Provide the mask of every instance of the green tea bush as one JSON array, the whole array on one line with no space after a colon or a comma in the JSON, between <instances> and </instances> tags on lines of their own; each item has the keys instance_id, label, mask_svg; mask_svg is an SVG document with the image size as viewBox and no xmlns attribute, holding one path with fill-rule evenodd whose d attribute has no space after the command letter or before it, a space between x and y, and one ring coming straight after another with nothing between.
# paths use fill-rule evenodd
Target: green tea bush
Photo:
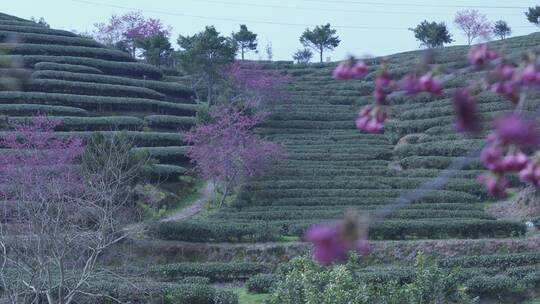
<instances>
[{"instance_id":1,"label":"green tea bush","mask_svg":"<svg viewBox=\"0 0 540 304\"><path fill-rule=\"evenodd\" d=\"M150 89L146 88L130 86L112 84L94 83L74 81L43 79L34 79L24 88L28 91L33 91L53 93L75 94L86 95L122 97L149 98L147 99L165 100L165 95L162 94Z\"/></svg>"},{"instance_id":2,"label":"green tea bush","mask_svg":"<svg viewBox=\"0 0 540 304\"><path fill-rule=\"evenodd\" d=\"M159 80L164 76L157 67L137 62L126 62L110 61L92 58L71 56L59 56L37 55L0 55L0 60L9 60L17 62L22 62L26 67L33 68L36 63L43 62L51 62L56 63L82 65L92 67L98 69L107 74L116 75L122 75L134 77L154 79Z\"/></svg>"},{"instance_id":3,"label":"green tea bush","mask_svg":"<svg viewBox=\"0 0 540 304\"><path fill-rule=\"evenodd\" d=\"M180 278L191 276L196 276L209 278L212 282L219 281L229 281L243 279L247 279L252 276L257 274L270 272L267 265L262 263L235 262L225 263L217 262L191 263L185 262L183 263L179 263L159 265L151 267L150 272L152 276L170 281L174 281Z\"/></svg>"},{"instance_id":4,"label":"green tea bush","mask_svg":"<svg viewBox=\"0 0 540 304\"><path fill-rule=\"evenodd\" d=\"M97 42L89 38L77 37L64 36L45 34L34 33L16 32L8 31L4 30L0 30L0 42L7 42L11 39L15 38L19 43L36 44L61 45L80 46L102 48L103 46Z\"/></svg>"},{"instance_id":5,"label":"green tea bush","mask_svg":"<svg viewBox=\"0 0 540 304\"><path fill-rule=\"evenodd\" d=\"M56 56L68 56L83 57L107 60L132 62L133 60L128 53L112 49L101 47L94 47L47 44L32 44L10 43L0 43L0 50L4 53L16 55L33 55Z\"/></svg>"},{"instance_id":6,"label":"green tea bush","mask_svg":"<svg viewBox=\"0 0 540 304\"><path fill-rule=\"evenodd\" d=\"M199 242L253 242L272 241L277 240L279 236L278 229L263 223L258 222L252 223L236 223L228 221L172 221L168 222L157 223L151 226L151 231L154 236L161 239L168 240Z\"/></svg>"},{"instance_id":7,"label":"green tea bush","mask_svg":"<svg viewBox=\"0 0 540 304\"><path fill-rule=\"evenodd\" d=\"M163 81L143 80L129 78L116 76L104 75L89 75L92 74L102 74L100 73L87 73L75 70L70 71L67 69L54 68L54 66L50 68L50 65L57 65L63 66L63 64L45 63L38 63L35 68L40 70L33 73L31 78L40 79L52 79L98 83L113 84L132 86L147 88L174 97L183 98L182 102L193 103L193 101L189 100L194 94L192 90L186 86L179 83L171 83Z\"/></svg>"},{"instance_id":8,"label":"green tea bush","mask_svg":"<svg viewBox=\"0 0 540 304\"><path fill-rule=\"evenodd\" d=\"M37 71L33 73L32 77L34 77L40 73L42 73L41 70L46 70L47 72L58 71L63 72L61 71L77 73L94 74L103 74L103 72L96 68L82 65L72 64L68 64L48 62L40 62L36 63L34 67Z\"/></svg>"},{"instance_id":9,"label":"green tea bush","mask_svg":"<svg viewBox=\"0 0 540 304\"><path fill-rule=\"evenodd\" d=\"M0 104L0 112L6 115L13 116L29 116L41 114L48 115L58 115L81 116L87 116L88 112L82 109L74 107L58 106L54 106L35 104Z\"/></svg>"},{"instance_id":10,"label":"green tea bush","mask_svg":"<svg viewBox=\"0 0 540 304\"><path fill-rule=\"evenodd\" d=\"M271 290L272 286L276 283L277 279L276 275L270 274L258 274L249 278L246 282L246 286L248 291L254 293L269 293Z\"/></svg>"}]
</instances>

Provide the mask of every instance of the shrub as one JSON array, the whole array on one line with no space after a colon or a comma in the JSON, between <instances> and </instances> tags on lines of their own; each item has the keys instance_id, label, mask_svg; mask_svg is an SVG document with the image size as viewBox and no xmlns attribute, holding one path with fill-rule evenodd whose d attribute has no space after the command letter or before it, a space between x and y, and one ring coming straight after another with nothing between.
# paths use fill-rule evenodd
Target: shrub
<instances>
[{"instance_id":1,"label":"shrub","mask_svg":"<svg viewBox=\"0 0 540 304\"><path fill-rule=\"evenodd\" d=\"M72 106L79 107L88 110L102 111L127 110L133 111L138 110L144 111L163 112L169 114L194 116L198 108L196 105L186 104L179 104L168 102L149 99L121 97L95 96L52 93L32 92L4 91L0 93L0 103L24 103L28 104L32 103L49 105Z\"/></svg>"},{"instance_id":2,"label":"shrub","mask_svg":"<svg viewBox=\"0 0 540 304\"><path fill-rule=\"evenodd\" d=\"M246 285L247 289L249 292L258 293L269 293L272 287L275 283L277 279L276 275L270 274L258 274L254 276L253 276L246 281Z\"/></svg>"},{"instance_id":3,"label":"shrub","mask_svg":"<svg viewBox=\"0 0 540 304\"><path fill-rule=\"evenodd\" d=\"M137 148L133 151L139 151L147 153L153 158L158 160L163 163L175 163L189 161L185 154L187 147L185 146L172 146L168 147L149 147Z\"/></svg>"},{"instance_id":4,"label":"shrub","mask_svg":"<svg viewBox=\"0 0 540 304\"><path fill-rule=\"evenodd\" d=\"M36 104L0 104L0 112L6 115L13 116L24 116L41 114L48 115L58 115L81 116L85 116L89 115L87 111L79 108L62 106L52 106Z\"/></svg>"},{"instance_id":5,"label":"shrub","mask_svg":"<svg viewBox=\"0 0 540 304\"><path fill-rule=\"evenodd\" d=\"M125 97L146 98L151 99L164 100L166 96L162 94L150 89L139 87L120 85L71 81L43 79L33 79L29 84L25 86L27 91L39 91L51 93L79 94L82 95L106 96L119 97Z\"/></svg>"},{"instance_id":6,"label":"shrub","mask_svg":"<svg viewBox=\"0 0 540 304\"><path fill-rule=\"evenodd\" d=\"M150 275L161 278L166 280L173 281L186 276L195 276L206 277L213 281L228 281L242 279L246 279L254 275L261 273L265 273L269 271L268 266L262 263L235 262L227 263L215 262L195 263L183 262L185 263L178 263L153 266L150 270Z\"/></svg>"},{"instance_id":7,"label":"shrub","mask_svg":"<svg viewBox=\"0 0 540 304\"><path fill-rule=\"evenodd\" d=\"M45 27L37 26L31 25L33 26L16 25L4 24L0 24L0 30L16 32L29 33L35 33L51 35L55 35L73 37L77 37L77 35L71 32L62 30L50 29Z\"/></svg>"},{"instance_id":8,"label":"shrub","mask_svg":"<svg viewBox=\"0 0 540 304\"><path fill-rule=\"evenodd\" d=\"M132 62L133 60L129 54L118 50L96 47L75 46L63 45L32 44L6 43L0 43L0 50L4 53L16 55L33 55L56 56L67 56L84 57L107 60L118 61L125 61Z\"/></svg>"},{"instance_id":9,"label":"shrub","mask_svg":"<svg viewBox=\"0 0 540 304\"><path fill-rule=\"evenodd\" d=\"M194 284L201 285L210 284L210 279L206 277L196 276L188 276L190 277L185 277L180 280L179 281L180 284Z\"/></svg>"},{"instance_id":10,"label":"shrub","mask_svg":"<svg viewBox=\"0 0 540 304\"><path fill-rule=\"evenodd\" d=\"M165 298L164 304L214 304L216 289L208 285L184 284L168 292Z\"/></svg>"},{"instance_id":11,"label":"shrub","mask_svg":"<svg viewBox=\"0 0 540 304\"><path fill-rule=\"evenodd\" d=\"M216 289L216 291L214 297L214 304L238 304L239 302L238 295L234 292L230 290L228 290Z\"/></svg>"},{"instance_id":12,"label":"shrub","mask_svg":"<svg viewBox=\"0 0 540 304\"><path fill-rule=\"evenodd\" d=\"M142 128L144 122L140 119L135 117L125 116L97 117L76 117L54 116L48 117L62 122L54 129L60 131L72 131L76 130L91 131L99 131L125 130L137 130ZM31 117L10 117L9 121L13 123L18 123L31 121Z\"/></svg>"},{"instance_id":13,"label":"shrub","mask_svg":"<svg viewBox=\"0 0 540 304\"><path fill-rule=\"evenodd\" d=\"M0 30L0 41L3 42L9 41L11 39L15 38L17 42L24 43L32 44L67 45L75 46L96 47L102 47L102 45L95 41L91 39L80 37L61 36L55 35L34 33L16 32Z\"/></svg>"},{"instance_id":14,"label":"shrub","mask_svg":"<svg viewBox=\"0 0 540 304\"><path fill-rule=\"evenodd\" d=\"M36 63L43 62L52 62L57 63L82 65L92 67L98 69L107 74L116 75L123 75L135 77L155 79L159 80L163 76L161 72L157 67L137 62L121 62L90 58L85 57L65 56L30 55L1 55L0 60L10 60L18 62L23 62L26 67L32 68Z\"/></svg>"},{"instance_id":15,"label":"shrub","mask_svg":"<svg viewBox=\"0 0 540 304\"><path fill-rule=\"evenodd\" d=\"M169 222L163 222L154 224L150 229L154 236L161 239L168 240L199 242L240 242L244 241L253 242L270 241L277 240L279 233L277 227L268 225L264 223L238 223L218 221L171 221Z\"/></svg>"},{"instance_id":16,"label":"shrub","mask_svg":"<svg viewBox=\"0 0 540 304\"><path fill-rule=\"evenodd\" d=\"M38 79L55 79L73 81L100 83L124 85L142 87L148 88L167 95L185 99L182 101L188 103L193 103L192 99L194 92L189 88L179 83L172 83L163 81L143 80L129 78L116 76L104 75L94 75L82 74L76 70L71 71L52 68L48 69L49 63L39 70L33 73L31 77ZM37 63L36 68L39 66L46 63Z\"/></svg>"},{"instance_id":17,"label":"shrub","mask_svg":"<svg viewBox=\"0 0 540 304\"><path fill-rule=\"evenodd\" d=\"M188 129L191 127L196 125L197 119L194 117L185 117L166 115L151 115L143 117L148 125L152 127L172 129Z\"/></svg>"},{"instance_id":18,"label":"shrub","mask_svg":"<svg viewBox=\"0 0 540 304\"><path fill-rule=\"evenodd\" d=\"M82 65L70 64L55 63L49 62L40 62L35 64L34 68L38 71L31 76L35 77L36 74L40 73L40 69L41 70L62 71L78 73L97 74L103 74L103 72L99 69Z\"/></svg>"}]
</instances>

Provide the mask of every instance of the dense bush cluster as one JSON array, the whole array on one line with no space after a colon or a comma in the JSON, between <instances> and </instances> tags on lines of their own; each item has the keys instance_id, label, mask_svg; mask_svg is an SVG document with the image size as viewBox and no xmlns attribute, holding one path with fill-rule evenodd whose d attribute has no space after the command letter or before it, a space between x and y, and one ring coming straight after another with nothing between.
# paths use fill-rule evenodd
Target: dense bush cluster
<instances>
[{"instance_id":1,"label":"dense bush cluster","mask_svg":"<svg viewBox=\"0 0 540 304\"><path fill-rule=\"evenodd\" d=\"M241 263L232 262L230 263L209 262L205 263L178 263L153 266L150 270L151 275L160 278L171 281L174 281L180 278L196 276L209 278L212 281L229 281L241 279L246 279L257 274L270 272L268 266L262 263L249 263L245 262Z\"/></svg>"}]
</instances>

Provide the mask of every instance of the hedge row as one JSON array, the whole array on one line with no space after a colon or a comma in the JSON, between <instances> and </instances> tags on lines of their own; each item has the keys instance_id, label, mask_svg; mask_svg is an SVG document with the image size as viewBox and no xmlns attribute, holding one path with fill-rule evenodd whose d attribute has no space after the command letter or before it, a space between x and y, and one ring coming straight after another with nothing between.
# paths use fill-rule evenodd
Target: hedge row
<instances>
[{"instance_id":1,"label":"hedge row","mask_svg":"<svg viewBox=\"0 0 540 304\"><path fill-rule=\"evenodd\" d=\"M193 96L193 91L189 88L178 83L171 83L163 81L142 80L122 77L105 75L96 75L80 74L85 72L69 71L62 72L60 69L50 68L52 69L41 68L43 63L36 64L36 69L39 65L41 71L34 72L32 75L33 78L44 79L53 79L88 82L125 85L130 86L144 87L170 96L189 99ZM61 71L52 71L54 70L59 70Z\"/></svg>"},{"instance_id":2,"label":"hedge row","mask_svg":"<svg viewBox=\"0 0 540 304\"><path fill-rule=\"evenodd\" d=\"M379 240L399 240L422 239L474 238L492 238L509 237L522 235L526 232L526 228L524 224L514 222L472 219L438 219L434 220L418 220L414 221L406 220L389 220L370 225L370 239ZM320 223L320 220L306 220L302 221L290 220L270 222L285 235L293 235L302 237L307 229L312 225Z\"/></svg>"},{"instance_id":3,"label":"hedge row","mask_svg":"<svg viewBox=\"0 0 540 304\"><path fill-rule=\"evenodd\" d=\"M171 129L188 129L196 125L197 121L196 117L186 117L167 115L150 115L144 117L144 119L150 127L158 128Z\"/></svg>"},{"instance_id":4,"label":"hedge row","mask_svg":"<svg viewBox=\"0 0 540 304\"><path fill-rule=\"evenodd\" d=\"M134 151L138 151L145 152L153 158L158 160L163 163L173 163L184 162L189 160L186 155L187 146L170 146L168 147L147 147L135 148Z\"/></svg>"},{"instance_id":5,"label":"hedge row","mask_svg":"<svg viewBox=\"0 0 540 304\"><path fill-rule=\"evenodd\" d=\"M30 44L10 43L0 43L0 51L4 53L15 55L33 55L56 56L67 56L84 57L107 60L118 61L124 61L133 62L132 57L127 53L117 50L98 47L73 46L65 45Z\"/></svg>"},{"instance_id":6,"label":"hedge row","mask_svg":"<svg viewBox=\"0 0 540 304\"><path fill-rule=\"evenodd\" d=\"M442 141L398 146L394 151L394 153L397 157L418 156L462 156L474 149L484 145L484 140L461 140L459 141Z\"/></svg>"},{"instance_id":7,"label":"hedge row","mask_svg":"<svg viewBox=\"0 0 540 304\"><path fill-rule=\"evenodd\" d=\"M154 277L170 281L177 280L184 277L193 276L206 277L213 281L229 281L241 279L246 279L257 274L269 272L269 268L266 264L260 263L239 262L223 263L218 262L192 263L184 262L186 263L177 263L160 265L154 266L150 268L150 274Z\"/></svg>"},{"instance_id":8,"label":"hedge row","mask_svg":"<svg viewBox=\"0 0 540 304\"><path fill-rule=\"evenodd\" d=\"M11 31L0 30L0 42L16 41L20 43L34 44L61 45L80 46L102 48L103 46L97 42L92 39L81 37L75 37L52 35L43 34L35 33L15 32Z\"/></svg>"},{"instance_id":9,"label":"hedge row","mask_svg":"<svg viewBox=\"0 0 540 304\"><path fill-rule=\"evenodd\" d=\"M78 37L77 35L71 32L63 30L50 29L45 27L39 26L30 26L18 25L0 24L0 30L16 32L27 33L36 33L40 34L53 35L73 37Z\"/></svg>"},{"instance_id":10,"label":"hedge row","mask_svg":"<svg viewBox=\"0 0 540 304\"><path fill-rule=\"evenodd\" d=\"M316 219L335 219L342 218L344 214L344 210L333 210L280 210L260 212L251 212L239 211L233 214L220 212L210 216L210 218L220 219L249 220L260 220L264 221L287 220ZM385 219L433 219L437 218L446 219L450 218L457 219L494 219L494 217L489 215L482 211L461 210L457 209L453 210L401 210L386 216ZM365 212L369 215L371 210L367 210L363 208L359 212Z\"/></svg>"},{"instance_id":11,"label":"hedge row","mask_svg":"<svg viewBox=\"0 0 540 304\"><path fill-rule=\"evenodd\" d=\"M150 228L151 233L159 239L168 240L200 242L255 242L274 241L278 239L279 235L277 228L268 225L264 223L235 223L227 221L220 222L216 221L170 221L153 224Z\"/></svg>"},{"instance_id":12,"label":"hedge row","mask_svg":"<svg viewBox=\"0 0 540 304\"><path fill-rule=\"evenodd\" d=\"M34 92L4 91L0 93L0 103L8 104L9 103L54 105L78 107L86 110L103 111L125 110L132 111L146 111L163 112L167 114L194 116L198 108L197 105L185 104L179 104L168 102L139 98L115 97L82 95Z\"/></svg>"},{"instance_id":13,"label":"hedge row","mask_svg":"<svg viewBox=\"0 0 540 304\"><path fill-rule=\"evenodd\" d=\"M97 74L103 74L103 72L97 68L81 65L71 64L67 64L48 62L40 62L35 64L34 69L38 70L38 71L33 73L32 76L33 78L38 73L43 73L39 71L39 70L47 70L47 72L56 71L62 71L78 73Z\"/></svg>"},{"instance_id":14,"label":"hedge row","mask_svg":"<svg viewBox=\"0 0 540 304\"><path fill-rule=\"evenodd\" d=\"M488 267L492 268L503 269L527 265L536 264L540 265L540 252L528 252L526 253L500 254L492 255L469 256L441 259L439 262L440 266L449 268L454 267L463 267L467 268L478 267Z\"/></svg>"},{"instance_id":15,"label":"hedge row","mask_svg":"<svg viewBox=\"0 0 540 304\"><path fill-rule=\"evenodd\" d=\"M146 174L148 174L153 181L163 181L176 180L187 172L187 169L183 167L175 165L161 164L156 164L146 169Z\"/></svg>"},{"instance_id":16,"label":"hedge row","mask_svg":"<svg viewBox=\"0 0 540 304\"><path fill-rule=\"evenodd\" d=\"M99 296L81 296L83 303L111 304L111 297L125 303L141 303L164 304L238 304L238 296L232 291L219 289L206 284L183 283L179 284L162 282L132 282L131 277L127 280L119 280L116 278L104 278L101 280L90 281L85 287L85 291Z\"/></svg>"},{"instance_id":17,"label":"hedge row","mask_svg":"<svg viewBox=\"0 0 540 304\"><path fill-rule=\"evenodd\" d=\"M455 157L437 156L410 156L404 158L400 160L400 164L404 169L425 168L442 169L446 169L455 159ZM480 170L484 168L477 158L467 158L469 163L469 164L464 167L465 170Z\"/></svg>"},{"instance_id":18,"label":"hedge row","mask_svg":"<svg viewBox=\"0 0 540 304\"><path fill-rule=\"evenodd\" d=\"M126 62L110 61L85 57L63 56L30 55L29 55L1 55L0 60L10 60L23 62L26 67L32 68L36 63L43 62L49 62L82 65L96 68L107 74L116 75L125 75L135 77L154 79L158 80L162 78L162 73L157 67L146 64L135 62Z\"/></svg>"},{"instance_id":19,"label":"hedge row","mask_svg":"<svg viewBox=\"0 0 540 304\"><path fill-rule=\"evenodd\" d=\"M25 91L33 91L54 93L86 95L99 96L124 97L143 98L161 100L165 100L165 95L162 94L150 89L146 88L130 86L112 84L94 83L74 81L57 80L47 79L33 79L29 84L25 86Z\"/></svg>"},{"instance_id":20,"label":"hedge row","mask_svg":"<svg viewBox=\"0 0 540 304\"><path fill-rule=\"evenodd\" d=\"M88 112L85 110L79 108L62 106L54 106L35 104L0 104L0 113L5 115L16 116L25 116L42 114L43 115L58 115L81 116L87 116Z\"/></svg>"},{"instance_id":21,"label":"hedge row","mask_svg":"<svg viewBox=\"0 0 540 304\"><path fill-rule=\"evenodd\" d=\"M144 123L141 119L135 117L127 116L94 117L81 117L59 116L51 116L48 118L60 121L61 123L54 129L58 131L104 131L127 130L138 130L142 128ZM31 121L31 117L9 117L9 123L27 123Z\"/></svg>"}]
</instances>

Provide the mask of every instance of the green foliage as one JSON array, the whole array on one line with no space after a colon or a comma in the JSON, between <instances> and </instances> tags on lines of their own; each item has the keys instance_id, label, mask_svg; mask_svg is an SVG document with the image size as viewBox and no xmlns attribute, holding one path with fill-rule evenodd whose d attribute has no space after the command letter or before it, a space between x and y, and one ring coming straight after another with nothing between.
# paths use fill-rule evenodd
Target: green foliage
<instances>
[{"instance_id":1,"label":"green foliage","mask_svg":"<svg viewBox=\"0 0 540 304\"><path fill-rule=\"evenodd\" d=\"M57 56L69 56L84 57L108 60L117 61L133 61L129 54L120 51L104 48L79 46L38 44L1 43L0 44L0 50L4 53L15 55L34 55Z\"/></svg>"},{"instance_id":2,"label":"green foliage","mask_svg":"<svg viewBox=\"0 0 540 304\"><path fill-rule=\"evenodd\" d=\"M164 304L214 304L214 299L216 291L214 288L208 285L187 284L179 286L181 288L172 289L165 297Z\"/></svg>"},{"instance_id":3,"label":"green foliage","mask_svg":"<svg viewBox=\"0 0 540 304\"><path fill-rule=\"evenodd\" d=\"M130 179L125 181L130 183L135 184L141 181L143 176L143 168L148 165L148 155L142 152L136 153L132 153L133 143L126 133L120 133L111 137L107 137L96 131L86 142L85 149L81 157L81 161L83 169L91 174L99 172L106 172L112 171L116 173L121 172L129 173ZM105 171L104 168L112 163L116 165L114 170L109 169ZM112 181L116 177L113 173L110 177Z\"/></svg>"},{"instance_id":4,"label":"green foliage","mask_svg":"<svg viewBox=\"0 0 540 304\"><path fill-rule=\"evenodd\" d=\"M77 70L79 67L94 70L92 68L81 66L75 66L76 68L71 71L63 67L67 66L69 69L72 65L49 63L36 63L36 69L40 69L42 71L37 71L32 74L32 78L37 79L54 79L70 81L111 84L147 88L169 96L181 98L183 103L194 103L190 99L193 95L193 91L189 88L179 83L175 83L160 81L146 80L142 80L122 77L105 75L97 75L81 74L83 73L87 73L82 70ZM97 74L103 74L99 70Z\"/></svg>"},{"instance_id":5,"label":"green foliage","mask_svg":"<svg viewBox=\"0 0 540 304\"><path fill-rule=\"evenodd\" d=\"M241 59L244 60L245 52L252 50L252 51L257 49L257 34L254 33L248 30L246 24L241 24L238 32L232 34L233 40L236 44L241 53Z\"/></svg>"},{"instance_id":6,"label":"green foliage","mask_svg":"<svg viewBox=\"0 0 540 304\"><path fill-rule=\"evenodd\" d=\"M304 64L309 63L309 62L313 56L313 54L310 49L304 48L306 49L300 49L295 52L292 57L298 64Z\"/></svg>"},{"instance_id":7,"label":"green foliage","mask_svg":"<svg viewBox=\"0 0 540 304\"><path fill-rule=\"evenodd\" d=\"M76 46L95 47L101 47L101 45L95 41L91 39L80 37L61 36L55 35L34 33L30 33L18 32L16 33L11 31L1 30L0 33L0 42L9 42L9 40L15 38L19 43L34 44L62 45Z\"/></svg>"},{"instance_id":8,"label":"green foliage","mask_svg":"<svg viewBox=\"0 0 540 304\"><path fill-rule=\"evenodd\" d=\"M119 97L128 97L152 99L161 100L165 100L165 95L162 94L150 89L146 88L113 84L95 83L75 81L58 80L48 79L33 79L29 84L25 86L27 91L32 91L52 93L77 94L80 95L106 96Z\"/></svg>"},{"instance_id":9,"label":"green foliage","mask_svg":"<svg viewBox=\"0 0 540 304\"><path fill-rule=\"evenodd\" d=\"M39 62L34 65L34 69L38 70L43 70L62 71L78 73L99 74L103 74L103 72L96 68L82 65L70 64L55 63L49 62Z\"/></svg>"},{"instance_id":10,"label":"green foliage","mask_svg":"<svg viewBox=\"0 0 540 304\"><path fill-rule=\"evenodd\" d=\"M210 280L208 277L196 276L188 276L190 277L185 277L180 280L179 279L179 283L184 284L192 284L205 285L210 284Z\"/></svg>"},{"instance_id":11,"label":"green foliage","mask_svg":"<svg viewBox=\"0 0 540 304\"><path fill-rule=\"evenodd\" d=\"M172 55L173 50L170 43L168 38L163 32L159 32L158 34L148 37L142 40L136 40L136 46L142 49L144 57L147 63L157 66L160 66L167 63L167 59Z\"/></svg>"},{"instance_id":12,"label":"green foliage","mask_svg":"<svg viewBox=\"0 0 540 304\"><path fill-rule=\"evenodd\" d=\"M237 50L237 45L231 38L220 36L220 33L212 26L207 26L205 30L192 36L179 36L178 43L181 49L178 54L181 66L184 71L193 75L201 75L206 79L208 94L207 100L211 106L214 102L214 87L219 69L223 66L233 61Z\"/></svg>"},{"instance_id":13,"label":"green foliage","mask_svg":"<svg viewBox=\"0 0 540 304\"><path fill-rule=\"evenodd\" d=\"M246 282L246 287L249 292L256 293L269 293L271 290L272 286L276 283L277 279L276 275L270 274L258 274L249 278Z\"/></svg>"},{"instance_id":14,"label":"green foliage","mask_svg":"<svg viewBox=\"0 0 540 304\"><path fill-rule=\"evenodd\" d=\"M336 37L336 30L331 28L330 22L324 25L317 26L312 30L306 29L300 37L300 41L304 46L312 48L320 53L320 62L323 63L323 50L332 50L338 46L341 41L337 35Z\"/></svg>"},{"instance_id":15,"label":"green foliage","mask_svg":"<svg viewBox=\"0 0 540 304\"><path fill-rule=\"evenodd\" d=\"M150 272L152 276L171 281L174 281L184 277L193 276L208 277L212 282L219 281L230 281L242 279L247 279L252 276L261 273L267 273L269 270L268 266L262 263L237 262L223 263L219 262L191 263L186 262L180 263L159 265L151 267Z\"/></svg>"},{"instance_id":16,"label":"green foliage","mask_svg":"<svg viewBox=\"0 0 540 304\"><path fill-rule=\"evenodd\" d=\"M449 272L439 268L433 261L428 261L419 253L415 265L415 273L411 282L403 284L393 281L375 284L363 282L362 278L357 276L354 270L356 266L354 259L346 265L334 265L323 269L307 257L300 257L293 259L285 269L283 276L276 286L271 296L269 303L292 304L310 303L333 304L346 304L350 303L361 304L398 304L409 303L414 304L451 303L472 303L471 299L464 293L464 289L460 284L456 272Z\"/></svg>"},{"instance_id":17,"label":"green foliage","mask_svg":"<svg viewBox=\"0 0 540 304\"><path fill-rule=\"evenodd\" d=\"M0 60L17 60L23 63L27 67L33 68L35 64L42 62L50 62L63 64L82 65L92 67L100 70L104 73L114 75L131 76L131 77L147 79L146 78L160 80L163 76L161 70L151 65L135 62L123 62L83 57L69 56L30 55L0 55Z\"/></svg>"},{"instance_id":18,"label":"green foliage","mask_svg":"<svg viewBox=\"0 0 540 304\"><path fill-rule=\"evenodd\" d=\"M492 31L494 35L498 37L502 40L511 35L511 29L506 22L507 21L499 20L494 23Z\"/></svg>"},{"instance_id":19,"label":"green foliage","mask_svg":"<svg viewBox=\"0 0 540 304\"><path fill-rule=\"evenodd\" d=\"M52 29L40 26L30 25L31 24L26 25L0 24L0 30L15 32L26 33L33 33L49 35L54 35L72 37L78 37L77 35L69 31Z\"/></svg>"},{"instance_id":20,"label":"green foliage","mask_svg":"<svg viewBox=\"0 0 540 304\"><path fill-rule=\"evenodd\" d=\"M185 117L169 115L149 115L144 117L145 122L151 127L156 128L163 128L175 130L184 129L188 129L196 125L197 121L196 117Z\"/></svg>"},{"instance_id":21,"label":"green foliage","mask_svg":"<svg viewBox=\"0 0 540 304\"><path fill-rule=\"evenodd\" d=\"M526 17L529 22L537 26L540 26L540 6L536 6L534 7L529 7L527 12L525 12Z\"/></svg>"},{"instance_id":22,"label":"green foliage","mask_svg":"<svg viewBox=\"0 0 540 304\"><path fill-rule=\"evenodd\" d=\"M48 118L57 120L62 123L54 129L60 131L95 131L124 130L140 130L143 125L143 121L138 118L129 116L91 117L51 116L50 116ZM10 117L9 121L13 123L31 122L32 117Z\"/></svg>"},{"instance_id":23,"label":"green foliage","mask_svg":"<svg viewBox=\"0 0 540 304\"><path fill-rule=\"evenodd\" d=\"M416 39L422 42L422 45L431 48L441 47L445 44L453 42L452 36L448 31L446 24L443 22L438 23L436 22L429 22L425 20L415 27L409 30L413 31Z\"/></svg>"},{"instance_id":24,"label":"green foliage","mask_svg":"<svg viewBox=\"0 0 540 304\"><path fill-rule=\"evenodd\" d=\"M157 112L161 112L165 114L194 116L198 108L196 105L188 104L179 104L170 102L140 98L100 96L97 96L36 92L0 91L0 104L5 103L10 103L55 105L76 107L81 108L86 110L103 111L128 110L133 111L137 110L142 111Z\"/></svg>"},{"instance_id":25,"label":"green foliage","mask_svg":"<svg viewBox=\"0 0 540 304\"><path fill-rule=\"evenodd\" d=\"M58 106L54 106L34 104L0 104L0 112L7 115L12 116L28 116L40 114L51 115L59 115L82 116L87 116L88 112L82 109L73 107Z\"/></svg>"},{"instance_id":26,"label":"green foliage","mask_svg":"<svg viewBox=\"0 0 540 304\"><path fill-rule=\"evenodd\" d=\"M225 221L185 221L167 222L155 223L151 228L151 232L155 237L166 240L188 241L195 242L254 242L273 241L279 238L277 227L273 227L263 223L237 223Z\"/></svg>"}]
</instances>

